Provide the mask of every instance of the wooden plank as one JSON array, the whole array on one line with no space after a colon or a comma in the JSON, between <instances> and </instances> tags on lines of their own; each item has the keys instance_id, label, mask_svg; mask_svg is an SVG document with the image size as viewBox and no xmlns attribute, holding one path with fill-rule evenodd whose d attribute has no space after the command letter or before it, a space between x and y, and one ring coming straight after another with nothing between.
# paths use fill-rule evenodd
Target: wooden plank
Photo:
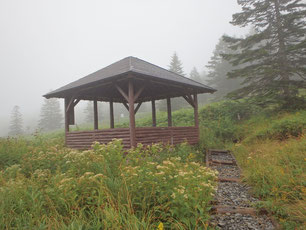
<instances>
[{"instance_id":1,"label":"wooden plank","mask_svg":"<svg viewBox=\"0 0 306 230\"><path fill-rule=\"evenodd\" d=\"M224 153L228 153L229 151L228 150L218 149L210 149L211 153L216 152Z\"/></svg>"},{"instance_id":2,"label":"wooden plank","mask_svg":"<svg viewBox=\"0 0 306 230\"><path fill-rule=\"evenodd\" d=\"M231 206L227 206L215 205L217 206L213 206L211 210L215 213L222 214L231 213L236 214L236 213L248 215L256 215L256 209L254 208L236 207Z\"/></svg>"},{"instance_id":3,"label":"wooden plank","mask_svg":"<svg viewBox=\"0 0 306 230\"><path fill-rule=\"evenodd\" d=\"M218 180L220 182L237 182L238 183L242 181L238 178L232 178L228 177L224 178L223 177L219 177Z\"/></svg>"},{"instance_id":4,"label":"wooden plank","mask_svg":"<svg viewBox=\"0 0 306 230\"><path fill-rule=\"evenodd\" d=\"M112 141L112 139L110 140L98 140L90 142L67 142L67 144L71 146L74 145L81 146L88 145L86 146L91 145L95 142L99 142L100 143L106 144ZM125 141L121 142L124 144L129 144L129 140L127 140Z\"/></svg>"},{"instance_id":5,"label":"wooden plank","mask_svg":"<svg viewBox=\"0 0 306 230\"><path fill-rule=\"evenodd\" d=\"M229 161L215 160L211 160L211 163L216 164L232 165L236 165L235 161Z\"/></svg>"},{"instance_id":6,"label":"wooden plank","mask_svg":"<svg viewBox=\"0 0 306 230\"><path fill-rule=\"evenodd\" d=\"M96 132L101 133L108 132L129 131L129 128L113 128L115 129L111 129L95 130L79 131L71 131L69 134L73 135L76 134L93 133L98 133Z\"/></svg>"},{"instance_id":7,"label":"wooden plank","mask_svg":"<svg viewBox=\"0 0 306 230\"><path fill-rule=\"evenodd\" d=\"M88 141L90 142L100 140L111 140L116 139L129 140L129 137L100 137L96 138L80 138L78 139L74 138L76 139L69 138L68 137L67 142L88 142Z\"/></svg>"},{"instance_id":8,"label":"wooden plank","mask_svg":"<svg viewBox=\"0 0 306 230\"><path fill-rule=\"evenodd\" d=\"M178 144L182 142L186 142L190 144L196 144L198 141L198 137L196 132L198 129L194 127L139 127L135 129L135 139L136 143L141 143L145 145L149 145L153 143L174 144ZM98 130L88 131L83 131L71 132L67 134L67 146L80 149L86 149L90 148L93 142L97 141L105 144L116 138L123 140L124 148L129 148L126 146L130 146L130 128L117 128L115 129Z\"/></svg>"}]
</instances>

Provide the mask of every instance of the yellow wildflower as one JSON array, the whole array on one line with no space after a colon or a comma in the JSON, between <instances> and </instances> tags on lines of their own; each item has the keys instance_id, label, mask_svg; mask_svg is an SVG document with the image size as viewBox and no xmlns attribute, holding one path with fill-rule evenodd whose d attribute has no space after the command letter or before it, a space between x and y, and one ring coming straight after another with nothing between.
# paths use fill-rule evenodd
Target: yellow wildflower
<instances>
[{"instance_id":1,"label":"yellow wildflower","mask_svg":"<svg viewBox=\"0 0 306 230\"><path fill-rule=\"evenodd\" d=\"M160 222L158 226L157 230L164 230L164 226L162 222Z\"/></svg>"}]
</instances>

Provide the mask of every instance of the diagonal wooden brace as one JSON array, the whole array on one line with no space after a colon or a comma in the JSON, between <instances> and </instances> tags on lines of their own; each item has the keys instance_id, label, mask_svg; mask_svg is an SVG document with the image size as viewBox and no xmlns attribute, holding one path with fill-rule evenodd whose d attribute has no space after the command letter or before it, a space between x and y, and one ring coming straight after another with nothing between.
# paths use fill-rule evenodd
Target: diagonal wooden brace
<instances>
[{"instance_id":1,"label":"diagonal wooden brace","mask_svg":"<svg viewBox=\"0 0 306 230\"><path fill-rule=\"evenodd\" d=\"M129 101L128 98L127 94L125 93L121 87L116 84L115 85L116 89L120 92L120 94L124 97L126 101Z\"/></svg>"}]
</instances>

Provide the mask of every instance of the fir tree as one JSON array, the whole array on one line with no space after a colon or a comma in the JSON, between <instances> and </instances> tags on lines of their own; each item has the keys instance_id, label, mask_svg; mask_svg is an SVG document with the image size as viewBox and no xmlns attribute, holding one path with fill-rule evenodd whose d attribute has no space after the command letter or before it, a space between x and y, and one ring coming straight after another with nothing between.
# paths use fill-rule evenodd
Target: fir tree
<instances>
[{"instance_id":1,"label":"fir tree","mask_svg":"<svg viewBox=\"0 0 306 230\"><path fill-rule=\"evenodd\" d=\"M44 131L50 131L54 130L59 129L62 127L63 117L61 112L59 100L55 98L50 98L52 99L44 99L44 103L42 106L40 114L40 120L38 125L41 130Z\"/></svg>"},{"instance_id":2,"label":"fir tree","mask_svg":"<svg viewBox=\"0 0 306 230\"><path fill-rule=\"evenodd\" d=\"M219 100L225 97L229 93L241 87L241 79L228 79L227 74L234 69L233 65L228 62L222 55L228 53L232 53L232 51L229 47L229 44L224 41L223 38L220 38L213 52L213 54L210 60L206 66L208 69L207 84L214 88L218 90L218 91L214 93L211 97L215 100Z\"/></svg>"},{"instance_id":3,"label":"fir tree","mask_svg":"<svg viewBox=\"0 0 306 230\"><path fill-rule=\"evenodd\" d=\"M185 75L183 70L182 63L179 59L175 51L172 57L171 56L171 61L168 70L175 73L183 76ZM174 98L172 99L171 100L171 105L172 111L174 111L182 108L187 106L189 104L182 98ZM166 111L167 109L167 105L165 101L166 100L162 100L157 103L157 106L160 111Z\"/></svg>"},{"instance_id":4,"label":"fir tree","mask_svg":"<svg viewBox=\"0 0 306 230\"><path fill-rule=\"evenodd\" d=\"M86 115L85 119L86 123L90 123L92 124L94 120L94 114L93 101L88 101L85 109L84 110L85 115Z\"/></svg>"},{"instance_id":5,"label":"fir tree","mask_svg":"<svg viewBox=\"0 0 306 230\"><path fill-rule=\"evenodd\" d=\"M190 73L190 79L191 79L198 82L203 83L204 83L204 79L203 78L200 74L196 68L195 66Z\"/></svg>"},{"instance_id":6,"label":"fir tree","mask_svg":"<svg viewBox=\"0 0 306 230\"><path fill-rule=\"evenodd\" d=\"M14 106L13 110L12 111L11 116L10 127L9 136L13 136L20 135L23 133L23 126L22 113L21 115L19 106Z\"/></svg>"},{"instance_id":7,"label":"fir tree","mask_svg":"<svg viewBox=\"0 0 306 230\"><path fill-rule=\"evenodd\" d=\"M171 58L171 62L169 66L169 71L176 73L183 76L185 75L183 70L182 63L179 59L177 54L175 51L173 55Z\"/></svg>"},{"instance_id":8,"label":"fir tree","mask_svg":"<svg viewBox=\"0 0 306 230\"><path fill-rule=\"evenodd\" d=\"M271 98L278 98L288 102L290 98L297 95L299 88L305 87L306 71L306 43L305 39L306 29L306 23L305 19L306 11L306 5L300 0L238 0L238 4L242 6L242 12L234 14L232 22L233 25L242 27L252 25L257 33L240 39L224 36L225 41L230 42L232 50L239 50L239 54L228 54L224 56L235 66L243 64L241 68L235 69L228 74L229 77L243 77L245 86L234 94L236 98L254 95L258 95Z\"/></svg>"}]
</instances>

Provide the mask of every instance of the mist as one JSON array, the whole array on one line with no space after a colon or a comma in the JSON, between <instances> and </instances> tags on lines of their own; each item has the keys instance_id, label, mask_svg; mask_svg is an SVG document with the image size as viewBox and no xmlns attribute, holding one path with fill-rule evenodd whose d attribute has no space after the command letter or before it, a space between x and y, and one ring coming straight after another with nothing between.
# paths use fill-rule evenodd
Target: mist
<instances>
[{"instance_id":1,"label":"mist","mask_svg":"<svg viewBox=\"0 0 306 230\"><path fill-rule=\"evenodd\" d=\"M205 66L210 58L218 40L223 34L240 36L246 33L248 29L240 29L229 24L233 13L241 11L235 0L220 0L214 1L192 0L187 1L153 0L108 1L94 0L90 1L72 0L61 1L57 0L50 1L38 0L17 0L13 1L3 0L0 3L0 28L1 32L0 41L0 96L1 100L0 119L0 136L5 136L8 132L11 111L14 106L18 105L23 116L25 129L34 130L37 124L43 99L42 95L87 75L123 58L129 56L134 56L165 68L169 65L171 55L176 51L183 64L184 72L188 75L194 66L200 71L205 71ZM77 114L81 119L82 115Z\"/></svg>"}]
</instances>

